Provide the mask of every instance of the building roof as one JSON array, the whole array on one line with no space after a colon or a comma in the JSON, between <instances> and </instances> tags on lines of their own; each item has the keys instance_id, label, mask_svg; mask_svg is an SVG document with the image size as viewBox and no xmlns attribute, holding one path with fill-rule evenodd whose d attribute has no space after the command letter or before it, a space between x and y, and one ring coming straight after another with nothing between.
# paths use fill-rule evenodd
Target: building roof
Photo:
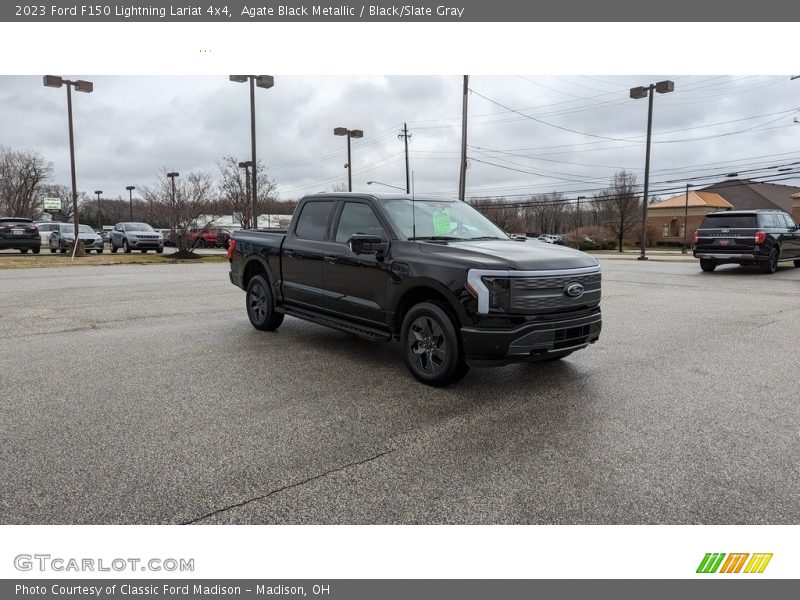
<instances>
[{"instance_id":1,"label":"building roof","mask_svg":"<svg viewBox=\"0 0 800 600\"><path fill-rule=\"evenodd\" d=\"M688 197L688 207L706 207L718 209L728 209L733 206L717 193L701 191L690 191ZM684 208L687 203L686 193L652 204L648 209L663 209Z\"/></svg>"},{"instance_id":2,"label":"building roof","mask_svg":"<svg viewBox=\"0 0 800 600\"><path fill-rule=\"evenodd\" d=\"M792 205L792 197L800 192L800 187L769 183L759 182L743 179L731 179L707 186L702 191L715 192L727 200L734 209L750 210L755 209L779 209L791 213Z\"/></svg>"}]
</instances>

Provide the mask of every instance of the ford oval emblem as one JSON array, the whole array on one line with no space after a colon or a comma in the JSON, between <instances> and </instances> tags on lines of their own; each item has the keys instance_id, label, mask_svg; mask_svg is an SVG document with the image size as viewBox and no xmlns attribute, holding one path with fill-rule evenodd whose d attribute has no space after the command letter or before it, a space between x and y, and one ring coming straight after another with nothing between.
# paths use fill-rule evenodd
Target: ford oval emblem
<instances>
[{"instance_id":1,"label":"ford oval emblem","mask_svg":"<svg viewBox=\"0 0 800 600\"><path fill-rule=\"evenodd\" d=\"M579 282L572 282L565 285L565 294L569 297L573 298L577 298L584 294L584 286Z\"/></svg>"}]
</instances>

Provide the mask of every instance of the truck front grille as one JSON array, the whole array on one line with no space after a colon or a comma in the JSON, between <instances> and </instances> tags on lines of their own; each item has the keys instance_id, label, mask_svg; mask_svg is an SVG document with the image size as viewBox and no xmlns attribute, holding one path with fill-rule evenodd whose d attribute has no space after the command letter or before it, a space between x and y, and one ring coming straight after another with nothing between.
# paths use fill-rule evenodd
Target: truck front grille
<instances>
[{"instance_id":1,"label":"truck front grille","mask_svg":"<svg viewBox=\"0 0 800 600\"><path fill-rule=\"evenodd\" d=\"M511 314L538 314L597 306L600 302L601 294L601 273L583 275L544 277L510 277L511 286L510 309ZM583 285L583 293L576 297L570 297L567 293L567 289L575 283Z\"/></svg>"}]
</instances>

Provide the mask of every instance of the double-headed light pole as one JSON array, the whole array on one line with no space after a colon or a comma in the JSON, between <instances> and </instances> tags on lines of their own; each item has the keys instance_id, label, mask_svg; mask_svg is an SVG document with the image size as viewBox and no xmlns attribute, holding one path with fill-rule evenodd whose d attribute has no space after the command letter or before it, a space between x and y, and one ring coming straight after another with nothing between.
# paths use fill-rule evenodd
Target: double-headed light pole
<instances>
[{"instance_id":1,"label":"double-headed light pole","mask_svg":"<svg viewBox=\"0 0 800 600\"><path fill-rule=\"evenodd\" d=\"M101 190L95 190L94 192L97 196L97 217L98 229L101 229L100 215L101 211L101 204L100 206L101 198L101 194L104 192Z\"/></svg>"},{"instance_id":2,"label":"double-headed light pole","mask_svg":"<svg viewBox=\"0 0 800 600\"><path fill-rule=\"evenodd\" d=\"M638 260L647 260L646 252L647 230L647 214L649 195L649 182L650 156L654 91L662 94L674 91L674 82L670 80L665 80L660 82L646 86L635 87L630 89L630 97L634 99L640 99L648 97L648 116L646 146L646 152L642 212L641 235L641 251Z\"/></svg>"},{"instance_id":3,"label":"double-headed light pole","mask_svg":"<svg viewBox=\"0 0 800 600\"><path fill-rule=\"evenodd\" d=\"M251 200L252 204L253 222L252 220L253 229L257 229L257 173L256 142L255 103L255 87L268 89L274 86L274 77L269 75L229 75L230 81L241 83L250 82L250 99L251 133L252 191Z\"/></svg>"},{"instance_id":4,"label":"double-headed light pole","mask_svg":"<svg viewBox=\"0 0 800 600\"><path fill-rule=\"evenodd\" d=\"M68 122L71 174L73 217L75 235L75 239L73 251L73 259L76 253L79 243L79 223L77 201L76 170L75 165L74 140L72 109L72 99L71 90L74 86L77 92L89 93L93 92L93 83L88 81L81 80L71 81L58 76L46 75L43 79L44 86L49 87L59 88L66 84L67 92Z\"/></svg>"},{"instance_id":5,"label":"double-headed light pole","mask_svg":"<svg viewBox=\"0 0 800 600\"><path fill-rule=\"evenodd\" d=\"M334 129L334 135L339 136L347 136L347 162L344 167L348 170L348 191L352 193L352 174L351 151L351 138L363 138L364 131L356 129L352 130L345 127L338 127Z\"/></svg>"}]
</instances>

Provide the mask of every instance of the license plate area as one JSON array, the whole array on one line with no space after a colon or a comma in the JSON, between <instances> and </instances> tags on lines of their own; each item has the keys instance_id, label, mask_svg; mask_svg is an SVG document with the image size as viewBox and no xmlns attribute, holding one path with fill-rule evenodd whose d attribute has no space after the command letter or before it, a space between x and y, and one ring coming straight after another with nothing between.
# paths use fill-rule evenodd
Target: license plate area
<instances>
[{"instance_id":1,"label":"license plate area","mask_svg":"<svg viewBox=\"0 0 800 600\"><path fill-rule=\"evenodd\" d=\"M15 229L12 229L12 234L15 235L21 235L24 233L24 229L17 228L13 228Z\"/></svg>"},{"instance_id":2,"label":"license plate area","mask_svg":"<svg viewBox=\"0 0 800 600\"><path fill-rule=\"evenodd\" d=\"M717 245L724 246L728 246L732 244L732 240L730 239L718 239L717 241Z\"/></svg>"}]
</instances>

